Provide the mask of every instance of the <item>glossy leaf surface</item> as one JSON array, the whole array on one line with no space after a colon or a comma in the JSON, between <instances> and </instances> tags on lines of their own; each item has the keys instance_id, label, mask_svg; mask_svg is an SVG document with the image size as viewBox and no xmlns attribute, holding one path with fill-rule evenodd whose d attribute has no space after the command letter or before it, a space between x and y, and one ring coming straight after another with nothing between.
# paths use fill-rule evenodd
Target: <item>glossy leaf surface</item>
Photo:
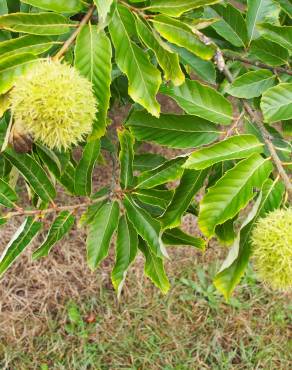
<instances>
[{"instance_id":1,"label":"glossy leaf surface","mask_svg":"<svg viewBox=\"0 0 292 370\"><path fill-rule=\"evenodd\" d=\"M157 143L161 145L173 148L191 148L212 142L218 138L219 132L218 128L213 124L199 117L187 115L161 114L159 118L156 118L145 112L141 111L136 111L131 114L127 121L127 123L134 135L138 140L142 140Z\"/></svg>"},{"instance_id":2,"label":"glossy leaf surface","mask_svg":"<svg viewBox=\"0 0 292 370\"><path fill-rule=\"evenodd\" d=\"M272 165L269 160L263 158L258 154L253 154L248 158L243 160L230 170L226 172L222 178L216 182L216 184L210 188L200 204L199 222L199 226L201 230L206 236L210 237L214 235L216 225L222 224L229 219L233 218L241 209L245 207L252 198L254 188L260 188L264 182L268 177L272 170Z\"/></svg>"},{"instance_id":3,"label":"glossy leaf surface","mask_svg":"<svg viewBox=\"0 0 292 370\"><path fill-rule=\"evenodd\" d=\"M4 273L24 250L33 240L42 227L42 223L35 221L33 217L28 217L22 224L15 233L3 252L0 258L0 278Z\"/></svg>"},{"instance_id":4,"label":"glossy leaf surface","mask_svg":"<svg viewBox=\"0 0 292 370\"><path fill-rule=\"evenodd\" d=\"M195 115L215 123L226 125L230 124L232 119L232 107L230 102L214 89L195 81L188 80L182 85L177 87L173 86L162 86L160 90L163 94L167 95L175 100L182 109L187 113L191 115Z\"/></svg>"}]
</instances>

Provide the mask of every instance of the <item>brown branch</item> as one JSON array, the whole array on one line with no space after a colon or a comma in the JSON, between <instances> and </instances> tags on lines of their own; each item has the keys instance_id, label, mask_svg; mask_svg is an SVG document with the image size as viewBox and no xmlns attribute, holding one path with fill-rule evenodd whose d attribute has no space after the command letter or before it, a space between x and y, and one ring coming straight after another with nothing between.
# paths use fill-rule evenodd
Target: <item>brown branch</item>
<instances>
[{"instance_id":1,"label":"brown branch","mask_svg":"<svg viewBox=\"0 0 292 370\"><path fill-rule=\"evenodd\" d=\"M236 129L237 131L237 128L240 122L241 122L244 115L244 112L241 112L235 120L236 121L232 124L231 128L226 131L223 138L224 138L224 140L231 136Z\"/></svg>"},{"instance_id":2,"label":"brown branch","mask_svg":"<svg viewBox=\"0 0 292 370\"><path fill-rule=\"evenodd\" d=\"M243 99L238 99L243 102L244 109L251 118L254 123L260 131L263 137L265 143L271 155L271 158L277 169L280 176L284 182L288 197L292 199L292 185L290 179L285 170L274 146L271 137L265 127L263 123L262 116L258 116L249 105L249 103ZM198 30L195 33L205 45L210 45L217 49L214 58L215 63L220 71L224 73L228 81L232 83L234 79L228 68L225 63L223 53L213 41ZM282 72L287 74L292 75L292 71L284 68L273 68L261 63L257 65L261 67L270 69L274 72ZM243 57L241 61L246 61Z\"/></svg>"},{"instance_id":3,"label":"brown branch","mask_svg":"<svg viewBox=\"0 0 292 370\"><path fill-rule=\"evenodd\" d=\"M285 185L288 194L292 199L292 185L290 179L285 170L280 159L272 142L271 136L265 127L263 123L262 115L258 112L254 112L253 110L247 101L243 99L240 99L242 102L245 110L250 117L253 122L258 128L260 131L266 145L271 155L271 158L275 165L277 169L279 174L283 181ZM228 68L229 67L224 66L223 71L228 81L232 83L234 79Z\"/></svg>"},{"instance_id":4,"label":"brown branch","mask_svg":"<svg viewBox=\"0 0 292 370\"><path fill-rule=\"evenodd\" d=\"M288 193L290 198L292 198L292 185L290 179L285 170L273 144L270 135L266 129L263 123L262 116L258 118L257 114L255 113L246 101L243 101L244 107L247 112L259 129L261 133L271 155L273 161L278 171L278 172L284 183Z\"/></svg>"},{"instance_id":5,"label":"brown branch","mask_svg":"<svg viewBox=\"0 0 292 370\"><path fill-rule=\"evenodd\" d=\"M42 210L28 210L16 208L19 210L15 211L9 212L5 215L1 217L9 219L16 216L38 216L40 217L46 214L53 213L57 213L63 211L74 211L83 208L85 208L95 203L99 202L103 200L108 199L108 195L99 198L94 200L95 201L89 201L73 205L63 206L55 206Z\"/></svg>"},{"instance_id":6,"label":"brown branch","mask_svg":"<svg viewBox=\"0 0 292 370\"><path fill-rule=\"evenodd\" d=\"M270 135L264 126L262 116L258 116L252 109L247 101L243 99L238 99L243 102L243 105L245 110L260 131L263 137L265 143L271 155L271 158L277 169L279 174L283 181L285 185L287 191L288 197L292 198L292 185L290 179L285 170L274 146L271 139ZM227 66L226 66L222 50L209 38L205 36L202 32L196 30L195 34L196 34L205 45L210 45L217 49L214 57L214 61L220 71L223 72L228 81L231 83L235 80L234 79ZM276 69L271 69L274 71Z\"/></svg>"},{"instance_id":7,"label":"brown branch","mask_svg":"<svg viewBox=\"0 0 292 370\"><path fill-rule=\"evenodd\" d=\"M122 0L118 0L120 4L124 5L126 7L131 11L139 15L143 18L146 19L153 18L154 16L155 15L146 14L145 15L144 10L147 10L147 7L143 8L137 8L127 3Z\"/></svg>"},{"instance_id":8,"label":"brown branch","mask_svg":"<svg viewBox=\"0 0 292 370\"><path fill-rule=\"evenodd\" d=\"M77 28L72 34L65 42L61 48L52 59L55 61L59 60L66 52L69 48L74 42L80 32L85 24L87 24L91 18L93 14L95 9L95 5L93 4L89 9L88 11L79 24Z\"/></svg>"},{"instance_id":9,"label":"brown branch","mask_svg":"<svg viewBox=\"0 0 292 370\"><path fill-rule=\"evenodd\" d=\"M273 67L261 62L257 61L253 61L234 54L224 51L222 53L226 59L239 61L245 64L253 65L257 67L269 70L273 72L280 73L289 74L287 75L292 75L292 70L288 68L278 67Z\"/></svg>"}]
</instances>

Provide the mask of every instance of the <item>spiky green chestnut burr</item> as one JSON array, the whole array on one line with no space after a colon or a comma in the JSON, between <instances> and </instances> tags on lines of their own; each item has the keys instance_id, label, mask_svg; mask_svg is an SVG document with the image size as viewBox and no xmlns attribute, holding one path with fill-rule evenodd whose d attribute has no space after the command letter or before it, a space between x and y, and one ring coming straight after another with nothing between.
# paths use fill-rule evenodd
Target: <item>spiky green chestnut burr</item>
<instances>
[{"instance_id":1,"label":"spiky green chestnut burr","mask_svg":"<svg viewBox=\"0 0 292 370\"><path fill-rule=\"evenodd\" d=\"M34 140L38 141L52 149L65 150L76 144L84 138L84 136L90 133L97 109L95 100L92 89L92 84L86 79L80 75L76 69L66 64L47 60L38 63L26 74L18 79L10 94L11 109L16 127L28 134L32 136Z\"/></svg>"},{"instance_id":2,"label":"spiky green chestnut burr","mask_svg":"<svg viewBox=\"0 0 292 370\"><path fill-rule=\"evenodd\" d=\"M253 260L255 268L260 279L272 288L279 290L290 290L292 287L292 208L277 210L270 213L265 217L258 220L252 234Z\"/></svg>"}]
</instances>

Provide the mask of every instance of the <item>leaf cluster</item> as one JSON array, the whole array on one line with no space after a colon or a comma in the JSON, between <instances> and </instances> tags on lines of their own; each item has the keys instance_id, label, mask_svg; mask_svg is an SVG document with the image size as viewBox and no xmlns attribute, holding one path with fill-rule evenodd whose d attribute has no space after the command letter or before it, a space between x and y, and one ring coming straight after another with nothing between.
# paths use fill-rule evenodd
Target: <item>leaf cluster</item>
<instances>
[{"instance_id":1,"label":"leaf cluster","mask_svg":"<svg viewBox=\"0 0 292 370\"><path fill-rule=\"evenodd\" d=\"M291 195L287 173L291 167L292 74L290 67L292 48L292 7L290 1L256 0L239 1L199 0L86 0L25 0L19 1L1 0L0 7L0 141L2 149L0 156L0 182L1 226L13 217L23 217L23 222L5 249L0 260L0 277L40 232L44 240L33 253L33 259L45 256L74 226L78 210L82 212L77 224L87 229L87 257L89 267L94 271L108 254L114 233L116 258L111 281L120 296L127 272L139 252L145 256L145 273L165 294L170 286L164 267L170 246L188 245L203 251L214 236L220 245L229 247L227 256L215 278L214 284L228 299L243 275L251 255L250 237L256 220L287 204ZM67 151L52 150L35 141L31 152L21 154L7 144L13 122L13 113L9 108L9 94L18 78L32 68L35 61L50 58L71 64L92 83L98 111L92 132L85 142ZM110 156L113 164L112 181L104 188L95 190L92 184L94 169ZM180 154L170 159L154 153L143 152L143 143L153 143L167 148L180 150ZM109 111L117 105L128 105L129 114L119 127L110 124ZM181 228L183 218L188 213L198 218L199 235L186 234ZM168 97L176 103L182 113L161 113L158 94ZM17 185L18 176L26 182L31 204L23 209ZM57 205L55 199L60 185L75 201L74 205ZM48 230L44 229L44 218L53 213L54 217ZM79 160L74 159L76 149L82 152Z\"/></svg>"}]
</instances>

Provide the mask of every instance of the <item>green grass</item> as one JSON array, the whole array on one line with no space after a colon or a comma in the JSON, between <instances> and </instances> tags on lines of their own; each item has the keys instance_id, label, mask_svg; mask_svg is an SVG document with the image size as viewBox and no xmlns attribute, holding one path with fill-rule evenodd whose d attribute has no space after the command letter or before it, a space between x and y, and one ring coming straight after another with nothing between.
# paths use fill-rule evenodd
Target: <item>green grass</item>
<instances>
[{"instance_id":1,"label":"green grass","mask_svg":"<svg viewBox=\"0 0 292 370\"><path fill-rule=\"evenodd\" d=\"M194 268L191 260L173 280L171 293L165 297L148 283L143 282L143 288L139 285L133 271L130 275L128 287L119 305L113 291L102 287L97 291L97 295L80 302L69 301L63 311L47 318L47 329L43 334L14 345L0 343L0 369L49 369L68 370L103 369L169 370L210 369L214 370L237 369L291 369L291 353L292 349L291 332L289 341L289 324L291 331L292 313L292 305L286 297L269 292L256 282L253 272L249 270L236 295L228 306L211 283L215 268L212 264L207 269ZM92 323L88 323L88 315L96 320Z\"/></svg>"}]
</instances>

